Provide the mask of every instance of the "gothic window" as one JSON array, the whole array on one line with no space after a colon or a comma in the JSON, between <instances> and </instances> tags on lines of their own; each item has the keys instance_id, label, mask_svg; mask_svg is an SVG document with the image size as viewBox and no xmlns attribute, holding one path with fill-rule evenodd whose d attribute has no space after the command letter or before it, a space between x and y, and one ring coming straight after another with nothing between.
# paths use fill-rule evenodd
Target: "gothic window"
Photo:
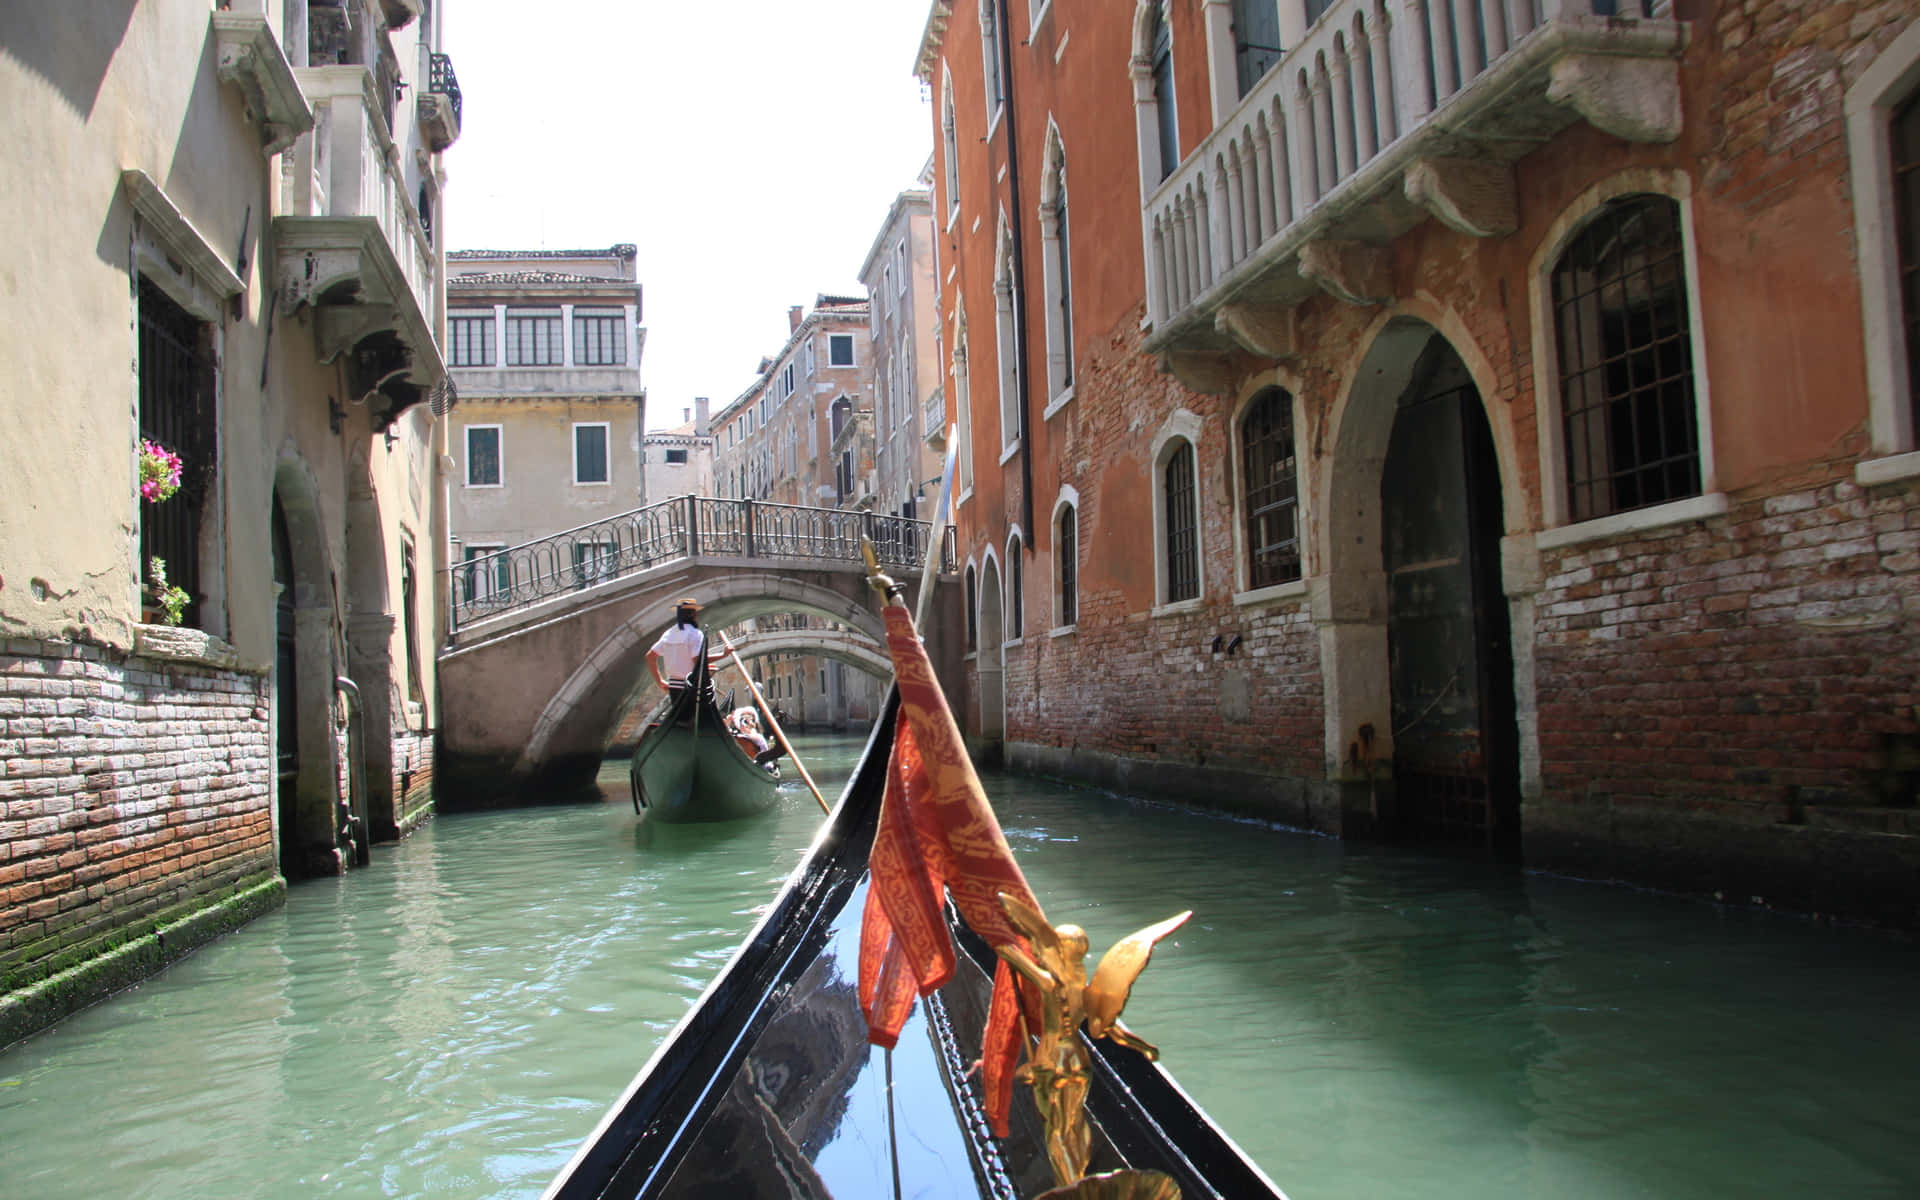
<instances>
[{"instance_id":1,"label":"gothic window","mask_svg":"<svg viewBox=\"0 0 1920 1200\"><path fill-rule=\"evenodd\" d=\"M1003 72L1005 61L1003 33L998 24L995 0L982 0L979 11L983 65L983 82L989 128L998 117L1004 104Z\"/></svg>"},{"instance_id":2,"label":"gothic window","mask_svg":"<svg viewBox=\"0 0 1920 1200\"><path fill-rule=\"evenodd\" d=\"M974 565L968 564L965 574L965 650L969 652L977 651L978 646L979 625L977 608L978 584Z\"/></svg>"},{"instance_id":3,"label":"gothic window","mask_svg":"<svg viewBox=\"0 0 1920 1200\"><path fill-rule=\"evenodd\" d=\"M1908 374L1904 382L1913 428L1920 431L1920 92L1916 92L1895 110L1889 125L1891 145L1890 166L1892 175L1901 305L1901 336L1905 344Z\"/></svg>"},{"instance_id":4,"label":"gothic window","mask_svg":"<svg viewBox=\"0 0 1920 1200\"><path fill-rule=\"evenodd\" d=\"M1163 507L1165 590L1163 602L1171 603L1198 598L1199 592L1199 574L1195 456L1191 442L1179 439L1166 461L1161 474L1160 502Z\"/></svg>"},{"instance_id":5,"label":"gothic window","mask_svg":"<svg viewBox=\"0 0 1920 1200\"><path fill-rule=\"evenodd\" d=\"M1180 156L1174 86L1171 34L1161 4L1153 0L1148 43L1154 94L1157 137L1160 159L1157 178L1164 181L1178 164Z\"/></svg>"},{"instance_id":6,"label":"gothic window","mask_svg":"<svg viewBox=\"0 0 1920 1200\"><path fill-rule=\"evenodd\" d=\"M1049 393L1052 403L1064 402L1073 384L1074 364L1070 244L1068 230L1068 199L1064 152L1057 129L1050 125L1041 191L1040 220L1048 359Z\"/></svg>"},{"instance_id":7,"label":"gothic window","mask_svg":"<svg viewBox=\"0 0 1920 1200\"><path fill-rule=\"evenodd\" d=\"M1023 635L1024 600L1023 595L1023 564L1022 541L1020 533L1016 530L1010 536L1007 549L1008 566L1007 571L1008 587L1006 641L1020 641Z\"/></svg>"},{"instance_id":8,"label":"gothic window","mask_svg":"<svg viewBox=\"0 0 1920 1200\"><path fill-rule=\"evenodd\" d=\"M1054 555L1056 566L1056 591L1058 599L1057 626L1074 626L1077 622L1077 510L1073 504L1062 504L1055 524Z\"/></svg>"}]
</instances>

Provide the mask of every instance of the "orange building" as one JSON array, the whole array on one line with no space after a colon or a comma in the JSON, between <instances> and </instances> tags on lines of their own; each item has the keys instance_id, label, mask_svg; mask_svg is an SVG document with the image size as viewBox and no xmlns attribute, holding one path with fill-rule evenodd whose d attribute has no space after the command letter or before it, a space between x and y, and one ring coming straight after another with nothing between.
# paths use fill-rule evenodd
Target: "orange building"
<instances>
[{"instance_id":1,"label":"orange building","mask_svg":"<svg viewBox=\"0 0 1920 1200\"><path fill-rule=\"evenodd\" d=\"M1463 843L1527 865L1917 924L1914 808L1920 739L1914 623L1920 616L1913 313L1907 310L1920 231L1920 3L1692 0L935 0L915 68L935 99L934 208L948 405L963 434L960 529L969 601L967 730L1014 764L1162 792L1324 831Z\"/></svg>"}]
</instances>

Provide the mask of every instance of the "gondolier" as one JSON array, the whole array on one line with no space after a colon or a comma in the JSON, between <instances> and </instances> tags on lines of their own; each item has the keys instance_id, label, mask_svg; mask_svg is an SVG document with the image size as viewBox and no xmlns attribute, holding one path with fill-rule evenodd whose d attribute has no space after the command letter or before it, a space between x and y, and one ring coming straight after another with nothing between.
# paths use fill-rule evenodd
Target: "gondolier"
<instances>
[{"instance_id":1,"label":"gondolier","mask_svg":"<svg viewBox=\"0 0 1920 1200\"><path fill-rule=\"evenodd\" d=\"M697 599L685 596L676 603L674 623L659 638L646 655L646 662L659 687L670 695L688 686L707 639L699 627L698 618L701 606Z\"/></svg>"}]
</instances>

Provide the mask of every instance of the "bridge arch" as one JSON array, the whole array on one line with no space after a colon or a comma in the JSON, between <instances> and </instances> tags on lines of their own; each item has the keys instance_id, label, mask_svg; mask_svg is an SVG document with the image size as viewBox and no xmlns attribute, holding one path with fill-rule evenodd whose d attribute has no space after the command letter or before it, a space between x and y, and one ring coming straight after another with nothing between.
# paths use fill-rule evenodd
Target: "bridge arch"
<instances>
[{"instance_id":1,"label":"bridge arch","mask_svg":"<svg viewBox=\"0 0 1920 1200\"><path fill-rule=\"evenodd\" d=\"M826 639L814 652L871 671L885 660L884 623L871 601L856 603L843 583L838 588L797 575L741 572L706 577L679 590L660 589L646 596L639 608L583 657L543 705L513 771L522 783L545 777L558 781L592 779L623 714L654 685L645 666L645 653L672 620L678 597L693 593L702 603L701 626L710 632L758 616L799 611L851 626L857 636ZM753 648L751 656L793 646Z\"/></svg>"}]
</instances>

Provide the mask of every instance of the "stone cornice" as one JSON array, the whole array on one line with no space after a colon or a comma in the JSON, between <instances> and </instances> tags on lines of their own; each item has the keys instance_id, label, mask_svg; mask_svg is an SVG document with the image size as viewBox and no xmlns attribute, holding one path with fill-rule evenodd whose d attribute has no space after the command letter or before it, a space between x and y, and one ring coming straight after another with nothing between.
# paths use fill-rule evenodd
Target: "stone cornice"
<instances>
[{"instance_id":1,"label":"stone cornice","mask_svg":"<svg viewBox=\"0 0 1920 1200\"><path fill-rule=\"evenodd\" d=\"M121 171L121 183L135 212L151 226L157 237L182 258L203 284L224 300L244 290L244 282L150 176L135 167Z\"/></svg>"}]
</instances>

